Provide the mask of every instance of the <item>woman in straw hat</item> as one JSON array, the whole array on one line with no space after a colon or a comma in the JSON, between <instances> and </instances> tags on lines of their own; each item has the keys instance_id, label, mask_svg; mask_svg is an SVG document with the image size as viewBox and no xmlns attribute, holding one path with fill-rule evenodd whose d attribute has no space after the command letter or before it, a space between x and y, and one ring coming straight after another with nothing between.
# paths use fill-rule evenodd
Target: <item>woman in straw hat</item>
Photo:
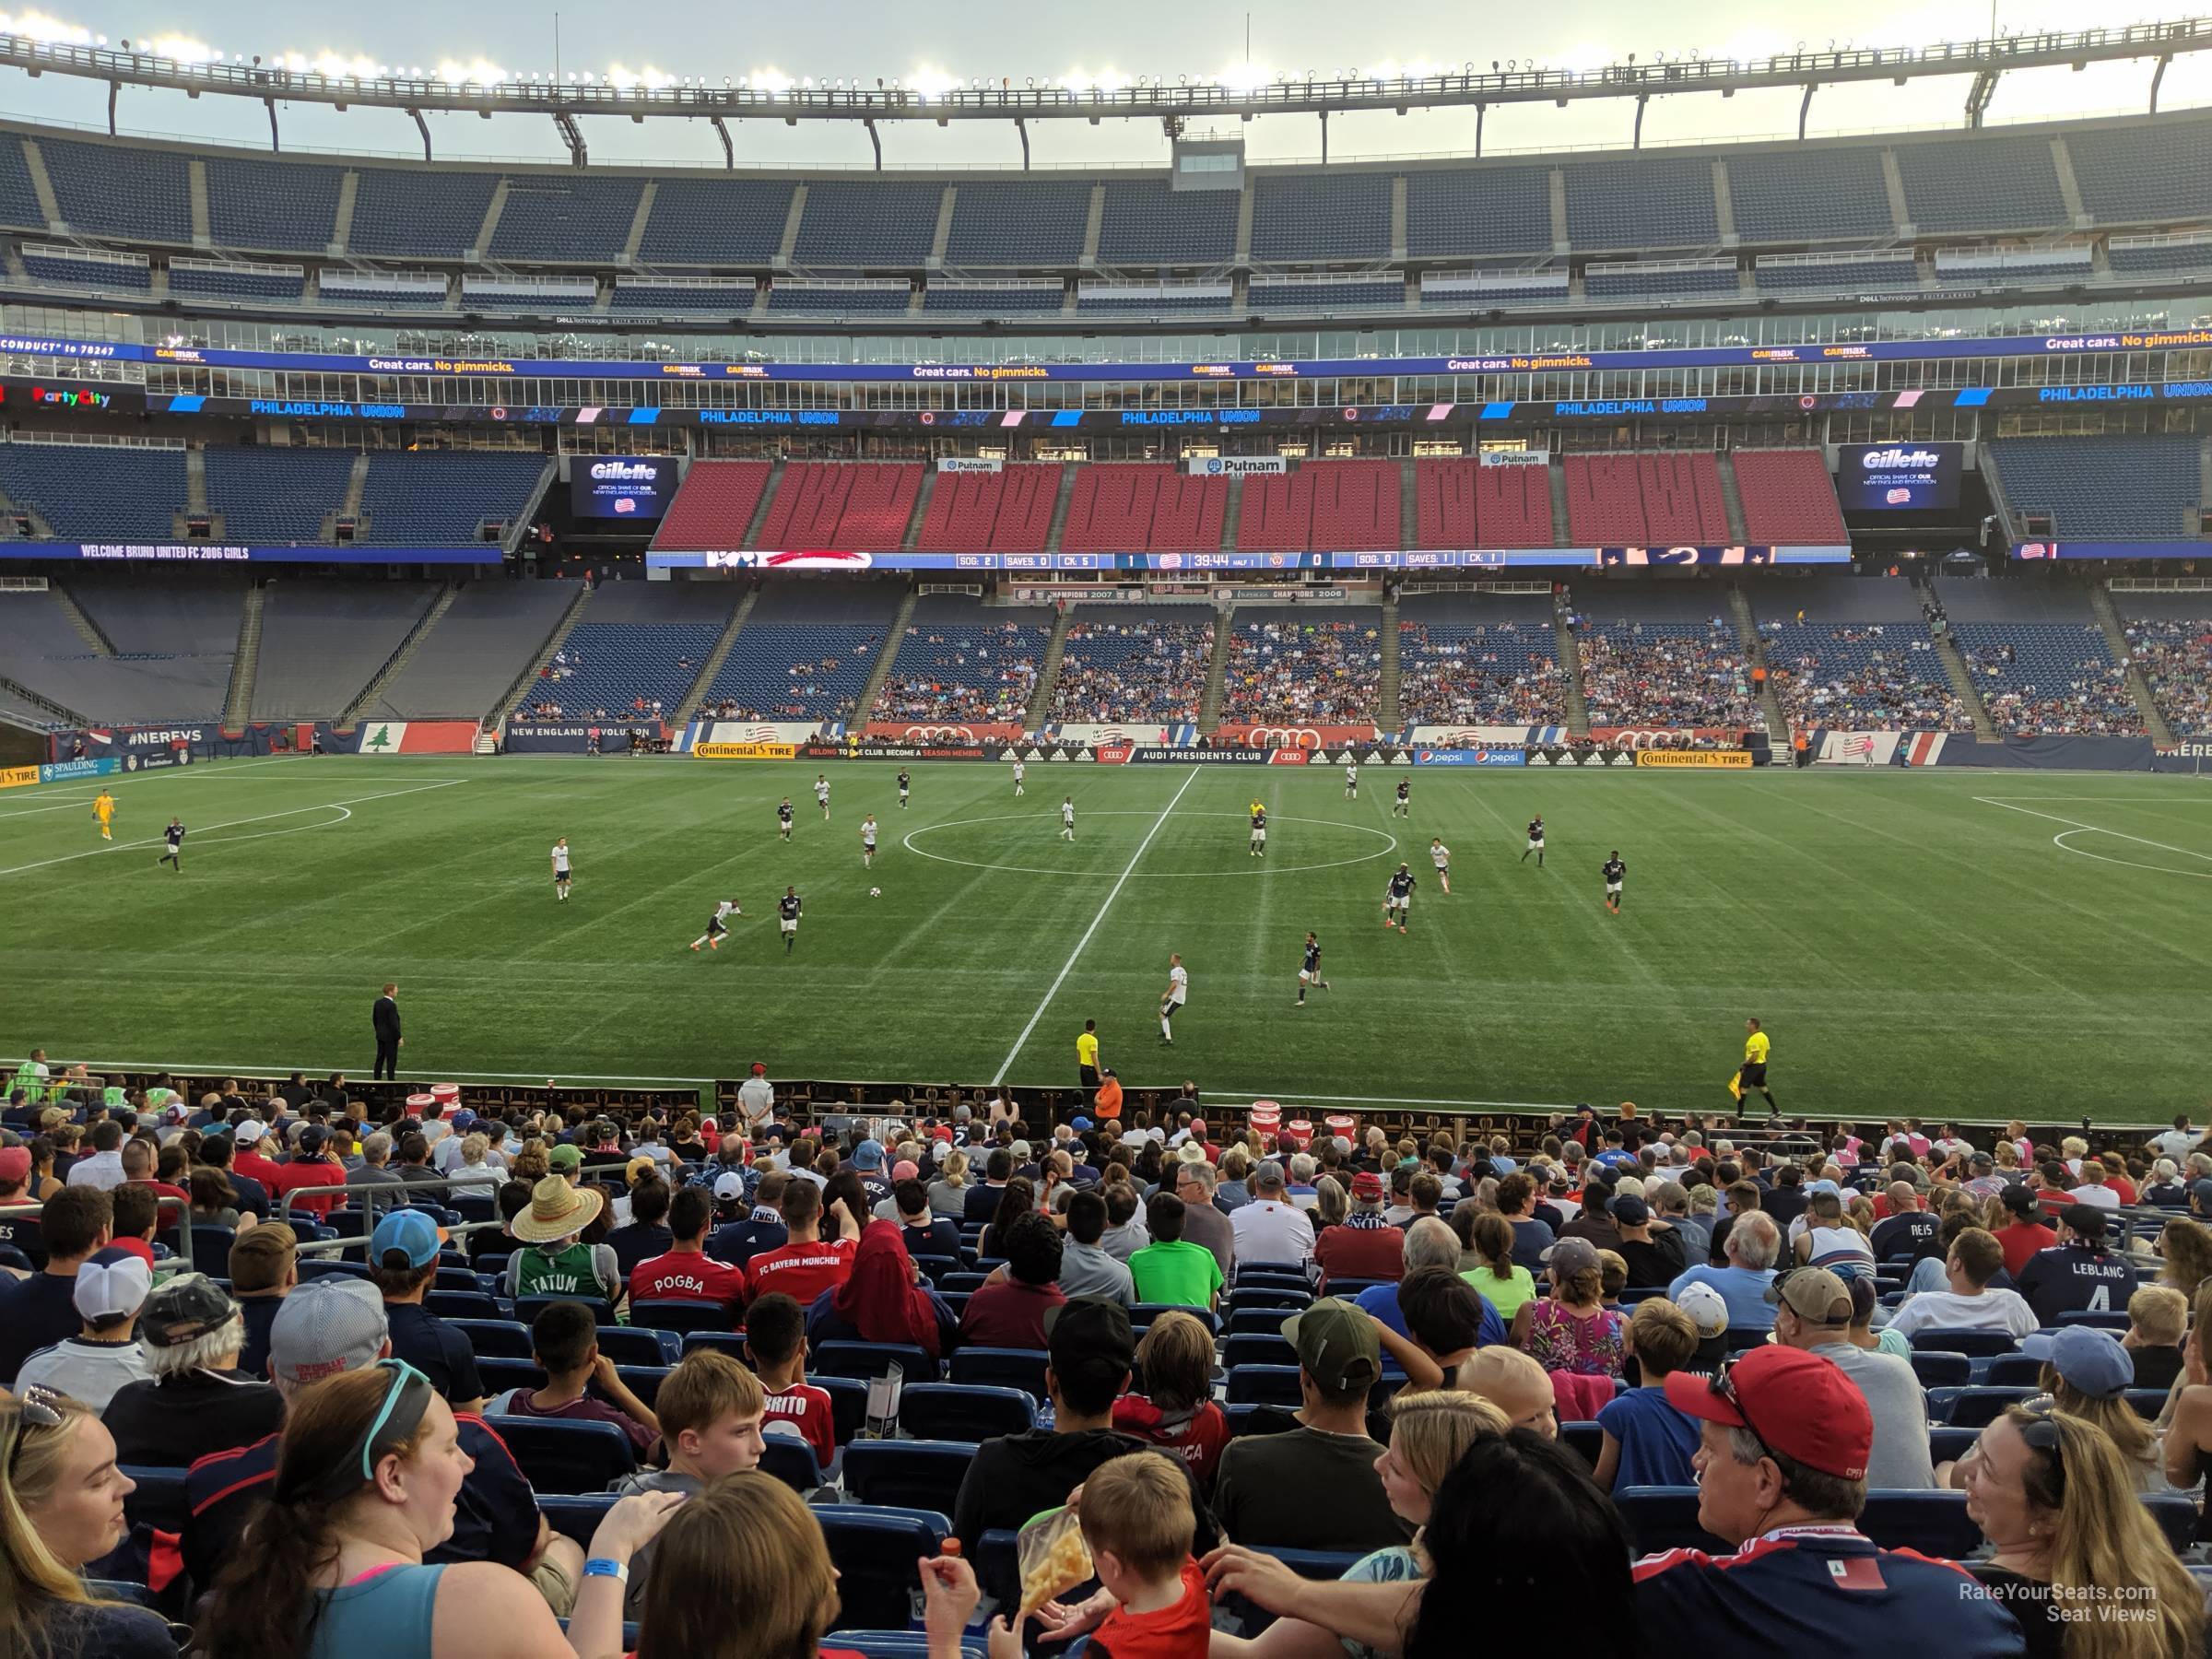
<instances>
[{"instance_id":1,"label":"woman in straw hat","mask_svg":"<svg viewBox=\"0 0 2212 1659\"><path fill-rule=\"evenodd\" d=\"M599 1215L605 1200L598 1188L570 1185L562 1176L552 1172L535 1184L529 1206L515 1215L508 1229L522 1246L509 1257L504 1280L506 1294L515 1298L543 1296L598 1298L611 1304L619 1299L623 1288L615 1251L606 1244L583 1244L579 1236Z\"/></svg>"}]
</instances>

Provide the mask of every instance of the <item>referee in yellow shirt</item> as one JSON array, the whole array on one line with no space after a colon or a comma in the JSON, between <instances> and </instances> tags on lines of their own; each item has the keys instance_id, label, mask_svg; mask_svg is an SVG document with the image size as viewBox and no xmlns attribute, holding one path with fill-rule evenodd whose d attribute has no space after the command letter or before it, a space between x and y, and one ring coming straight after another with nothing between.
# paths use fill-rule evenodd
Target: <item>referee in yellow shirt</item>
<instances>
[{"instance_id":1,"label":"referee in yellow shirt","mask_svg":"<svg viewBox=\"0 0 2212 1659\"><path fill-rule=\"evenodd\" d=\"M1729 1084L1729 1091L1734 1099L1740 1102L1747 1093L1754 1090L1764 1097L1771 1114L1779 1111L1767 1082L1767 1066L1771 1047L1771 1041L1761 1029L1760 1022L1756 1017L1747 1019L1747 1035L1742 1064Z\"/></svg>"},{"instance_id":2,"label":"referee in yellow shirt","mask_svg":"<svg viewBox=\"0 0 2212 1659\"><path fill-rule=\"evenodd\" d=\"M1095 1092L1103 1082L1099 1062L1099 1043L1096 1019L1085 1021L1084 1029L1076 1041L1080 1085L1085 1090Z\"/></svg>"}]
</instances>

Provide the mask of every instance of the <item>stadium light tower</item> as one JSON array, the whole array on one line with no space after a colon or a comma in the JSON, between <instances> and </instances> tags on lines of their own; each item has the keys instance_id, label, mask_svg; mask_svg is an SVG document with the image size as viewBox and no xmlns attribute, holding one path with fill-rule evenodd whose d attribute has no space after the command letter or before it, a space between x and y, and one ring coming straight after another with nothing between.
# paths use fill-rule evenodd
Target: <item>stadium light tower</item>
<instances>
[{"instance_id":1,"label":"stadium light tower","mask_svg":"<svg viewBox=\"0 0 2212 1659\"><path fill-rule=\"evenodd\" d=\"M278 100L394 108L413 116L430 153L425 112L530 115L553 120L576 166L588 164L582 116L707 118L735 166L728 120L856 121L867 129L880 168L883 123L992 121L1014 124L1027 165L1032 121L1150 119L1173 139L1194 119L1250 121L1263 115L1311 114L1325 124L1331 114L1474 106L1480 123L1492 105L1616 99L1634 103L1633 141L1640 145L1642 115L1653 97L1787 88L1802 91L1798 136L1804 137L1813 92L1827 85L1970 76L1965 122L1978 127L2004 73L2150 58L2155 65L2147 100L2154 113L2166 66L2178 55L2212 49L2212 18L2193 17L2113 28L2001 35L1915 47L1776 51L1753 58L1661 57L1556 68L1510 62L1488 69L1386 65L1371 72L1347 68L1265 78L1247 66L1209 76L1124 76L1113 70L1046 77L976 76L966 87L928 69L906 80L857 76L793 78L770 69L738 78L625 72L520 75L486 64L441 63L429 71L294 53L249 64L183 37L113 48L73 25L18 22L14 32L0 31L0 67L94 79L108 85L111 134L123 87L254 98L267 108L275 147Z\"/></svg>"}]
</instances>

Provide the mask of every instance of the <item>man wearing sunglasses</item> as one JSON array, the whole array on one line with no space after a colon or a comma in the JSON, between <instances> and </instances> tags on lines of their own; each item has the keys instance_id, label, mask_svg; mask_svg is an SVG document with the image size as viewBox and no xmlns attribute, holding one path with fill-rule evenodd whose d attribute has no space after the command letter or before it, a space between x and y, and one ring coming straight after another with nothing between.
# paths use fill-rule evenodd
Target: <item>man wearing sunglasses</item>
<instances>
[{"instance_id":1,"label":"man wearing sunglasses","mask_svg":"<svg viewBox=\"0 0 2212 1659\"><path fill-rule=\"evenodd\" d=\"M1700 1422L1700 1445L1692 1461L1699 1479L1699 1524L1736 1549L1731 1558L1682 1548L1646 1558L1634 1570L1647 1659L1709 1659L1713 1653L1780 1651L1818 1630L1823 1647L1841 1653L1872 1653L1909 1633L1912 1651L1959 1659L1990 1659L2026 1652L2020 1628L2001 1604L1979 1594L1964 1569L1911 1552L1878 1549L1855 1525L1865 1500L1874 1426L1865 1400L1850 1378L1824 1359L1792 1347L1756 1348L1714 1377L1677 1371L1665 1382L1667 1402Z\"/></svg>"}]
</instances>

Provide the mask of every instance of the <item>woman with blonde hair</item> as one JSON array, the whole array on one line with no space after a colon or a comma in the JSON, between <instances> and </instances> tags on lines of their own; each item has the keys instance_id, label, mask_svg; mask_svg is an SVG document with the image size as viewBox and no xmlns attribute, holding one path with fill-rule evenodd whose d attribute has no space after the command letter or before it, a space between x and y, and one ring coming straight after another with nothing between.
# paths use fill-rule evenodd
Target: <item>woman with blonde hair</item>
<instances>
[{"instance_id":1,"label":"woman with blonde hair","mask_svg":"<svg viewBox=\"0 0 2212 1659\"><path fill-rule=\"evenodd\" d=\"M459 1160L448 1170L449 1179L455 1183L495 1187L502 1182L502 1172L487 1162L489 1147L488 1137L481 1132L471 1131L459 1141Z\"/></svg>"},{"instance_id":2,"label":"woman with blonde hair","mask_svg":"<svg viewBox=\"0 0 2212 1659\"><path fill-rule=\"evenodd\" d=\"M113 1441L90 1407L66 1395L32 1384L18 1397L0 1396L0 1653L47 1659L166 1659L179 1651L168 1626L150 1611L93 1597L80 1576L85 1566L109 1554L127 1534L123 1503L135 1486L118 1465Z\"/></svg>"},{"instance_id":3,"label":"woman with blonde hair","mask_svg":"<svg viewBox=\"0 0 2212 1659\"><path fill-rule=\"evenodd\" d=\"M937 1166L937 1176L927 1188L929 1206L933 1212L951 1218L958 1224L964 1216L971 1165L965 1151L952 1149Z\"/></svg>"},{"instance_id":4,"label":"woman with blonde hair","mask_svg":"<svg viewBox=\"0 0 2212 1659\"><path fill-rule=\"evenodd\" d=\"M2004 1600L2027 1635L2027 1653L2066 1659L2177 1659L2203 1653L2206 1621L2204 1595L2140 1500L2127 1459L2098 1425L2041 1398L2009 1406L1983 1431L1973 1455L1962 1465L1967 1512L1994 1547L1992 1557L1968 1564L1968 1571ZM2124 1618L2098 1617L2124 1594Z\"/></svg>"},{"instance_id":5,"label":"woman with blonde hair","mask_svg":"<svg viewBox=\"0 0 2212 1659\"><path fill-rule=\"evenodd\" d=\"M2156 1282L2179 1290L2194 1300L2200 1287L2212 1277L2212 1228L2182 1217L2167 1221L2157 1240L2156 1253L2161 1260Z\"/></svg>"},{"instance_id":6,"label":"woman with blonde hair","mask_svg":"<svg viewBox=\"0 0 2212 1659\"><path fill-rule=\"evenodd\" d=\"M423 1556L453 1535L457 1493L474 1464L461 1446L453 1414L419 1371L390 1359L319 1382L292 1399L266 1498L219 1573L199 1634L205 1653L230 1659L525 1659L547 1654L619 1653L623 1577L586 1573L566 1636L529 1579L490 1560L427 1565ZM659 1492L622 1500L598 1523L588 1557L623 1565L657 1530L677 1496Z\"/></svg>"},{"instance_id":7,"label":"woman with blonde hair","mask_svg":"<svg viewBox=\"0 0 2212 1659\"><path fill-rule=\"evenodd\" d=\"M2022 1344L2023 1351L2041 1359L2038 1385L2053 1397L2060 1410L2087 1420L2102 1429L2126 1464L2135 1492L2163 1491L2169 1488L2161 1468L2159 1439L2152 1424L2140 1416L2125 1397L2135 1375L2132 1356L2112 1333L2096 1327L2065 1326L2046 1336L2039 1334Z\"/></svg>"},{"instance_id":8,"label":"woman with blonde hair","mask_svg":"<svg viewBox=\"0 0 2212 1659\"><path fill-rule=\"evenodd\" d=\"M1349 1213L1348 1194L1345 1183L1334 1175L1323 1175L1315 1182L1315 1203L1312 1218L1316 1235L1323 1228L1342 1224Z\"/></svg>"}]
</instances>

